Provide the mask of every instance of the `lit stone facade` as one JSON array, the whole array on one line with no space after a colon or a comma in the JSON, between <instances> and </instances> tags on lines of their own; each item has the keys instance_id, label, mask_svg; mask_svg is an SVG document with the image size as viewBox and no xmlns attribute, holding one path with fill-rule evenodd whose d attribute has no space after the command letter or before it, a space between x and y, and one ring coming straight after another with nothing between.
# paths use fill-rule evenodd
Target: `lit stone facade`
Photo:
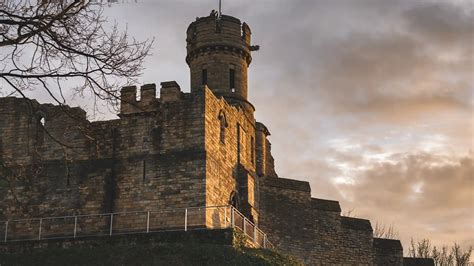
<instances>
[{"instance_id":1,"label":"lit stone facade","mask_svg":"<svg viewBox=\"0 0 474 266\"><path fill-rule=\"evenodd\" d=\"M88 122L84 110L38 103L33 100L14 98L0 98L0 160L9 167L12 176L21 176L20 180L12 179L0 187L0 220L16 218L61 215L207 206L234 205L247 217L260 226L279 249L300 258L310 265L328 264L335 265L402 265L402 247L398 240L373 239L370 221L361 219L342 217L339 202L312 198L309 183L281 178L275 172L268 129L254 118L254 107L248 100L247 70L252 60L251 52L259 48L250 43L251 32L249 26L230 16L197 18L189 27L186 34L187 52L186 61L190 67L191 83L190 93L184 93L176 82L162 82L158 99L156 86L152 84L141 86L139 101L136 87L124 87L121 92L121 109L118 120ZM212 218L202 216L202 222L211 228Z\"/></svg>"}]
</instances>

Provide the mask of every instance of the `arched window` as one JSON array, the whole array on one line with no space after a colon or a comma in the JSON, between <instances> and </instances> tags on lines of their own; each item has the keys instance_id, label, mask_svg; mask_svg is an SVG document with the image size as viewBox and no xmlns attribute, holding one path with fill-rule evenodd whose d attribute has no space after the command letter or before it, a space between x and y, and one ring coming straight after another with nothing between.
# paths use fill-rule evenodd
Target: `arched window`
<instances>
[{"instance_id":1,"label":"arched window","mask_svg":"<svg viewBox=\"0 0 474 266\"><path fill-rule=\"evenodd\" d=\"M226 119L226 117L223 111L221 111L218 117L220 125L220 142L223 144L225 144L225 136L226 132L225 132L228 125Z\"/></svg>"}]
</instances>

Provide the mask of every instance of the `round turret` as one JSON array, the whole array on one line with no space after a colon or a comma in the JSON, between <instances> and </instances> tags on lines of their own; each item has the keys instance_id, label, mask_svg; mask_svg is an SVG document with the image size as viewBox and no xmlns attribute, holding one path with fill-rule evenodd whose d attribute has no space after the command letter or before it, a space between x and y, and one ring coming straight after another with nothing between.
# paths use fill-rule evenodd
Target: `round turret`
<instances>
[{"instance_id":1,"label":"round turret","mask_svg":"<svg viewBox=\"0 0 474 266\"><path fill-rule=\"evenodd\" d=\"M190 68L191 76L191 88L196 88L203 85L207 85L217 96L223 96L230 104L238 104L247 109L253 109L253 107L247 100L247 78L248 68L251 62L251 51L258 48L250 45L250 39L251 31L247 24L234 17L223 15L219 17L212 13L210 16L197 19L188 26L187 33L187 54L186 61Z\"/></svg>"}]
</instances>

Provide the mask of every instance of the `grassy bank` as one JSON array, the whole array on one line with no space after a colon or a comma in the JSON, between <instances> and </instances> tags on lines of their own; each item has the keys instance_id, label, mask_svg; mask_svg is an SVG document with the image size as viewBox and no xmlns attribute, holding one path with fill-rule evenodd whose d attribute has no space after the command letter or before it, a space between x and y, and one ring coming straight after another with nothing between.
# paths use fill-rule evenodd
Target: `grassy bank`
<instances>
[{"instance_id":1,"label":"grassy bank","mask_svg":"<svg viewBox=\"0 0 474 266\"><path fill-rule=\"evenodd\" d=\"M144 246L140 245L132 246L106 246L90 248L77 248L61 249L53 248L36 250L28 254L0 254L0 266L21 265L301 265L294 259L269 250L257 249L238 248L226 245L187 243L189 244L177 243L164 243L152 246Z\"/></svg>"}]
</instances>

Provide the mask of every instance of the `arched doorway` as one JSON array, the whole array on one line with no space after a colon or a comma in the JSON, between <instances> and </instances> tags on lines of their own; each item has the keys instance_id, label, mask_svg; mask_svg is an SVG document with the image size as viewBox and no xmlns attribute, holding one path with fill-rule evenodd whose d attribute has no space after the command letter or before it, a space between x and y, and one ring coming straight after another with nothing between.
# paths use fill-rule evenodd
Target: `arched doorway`
<instances>
[{"instance_id":1,"label":"arched doorway","mask_svg":"<svg viewBox=\"0 0 474 266\"><path fill-rule=\"evenodd\" d=\"M233 191L230 196L229 200L229 204L233 206L234 208L239 209L239 199L238 195L236 191Z\"/></svg>"}]
</instances>

